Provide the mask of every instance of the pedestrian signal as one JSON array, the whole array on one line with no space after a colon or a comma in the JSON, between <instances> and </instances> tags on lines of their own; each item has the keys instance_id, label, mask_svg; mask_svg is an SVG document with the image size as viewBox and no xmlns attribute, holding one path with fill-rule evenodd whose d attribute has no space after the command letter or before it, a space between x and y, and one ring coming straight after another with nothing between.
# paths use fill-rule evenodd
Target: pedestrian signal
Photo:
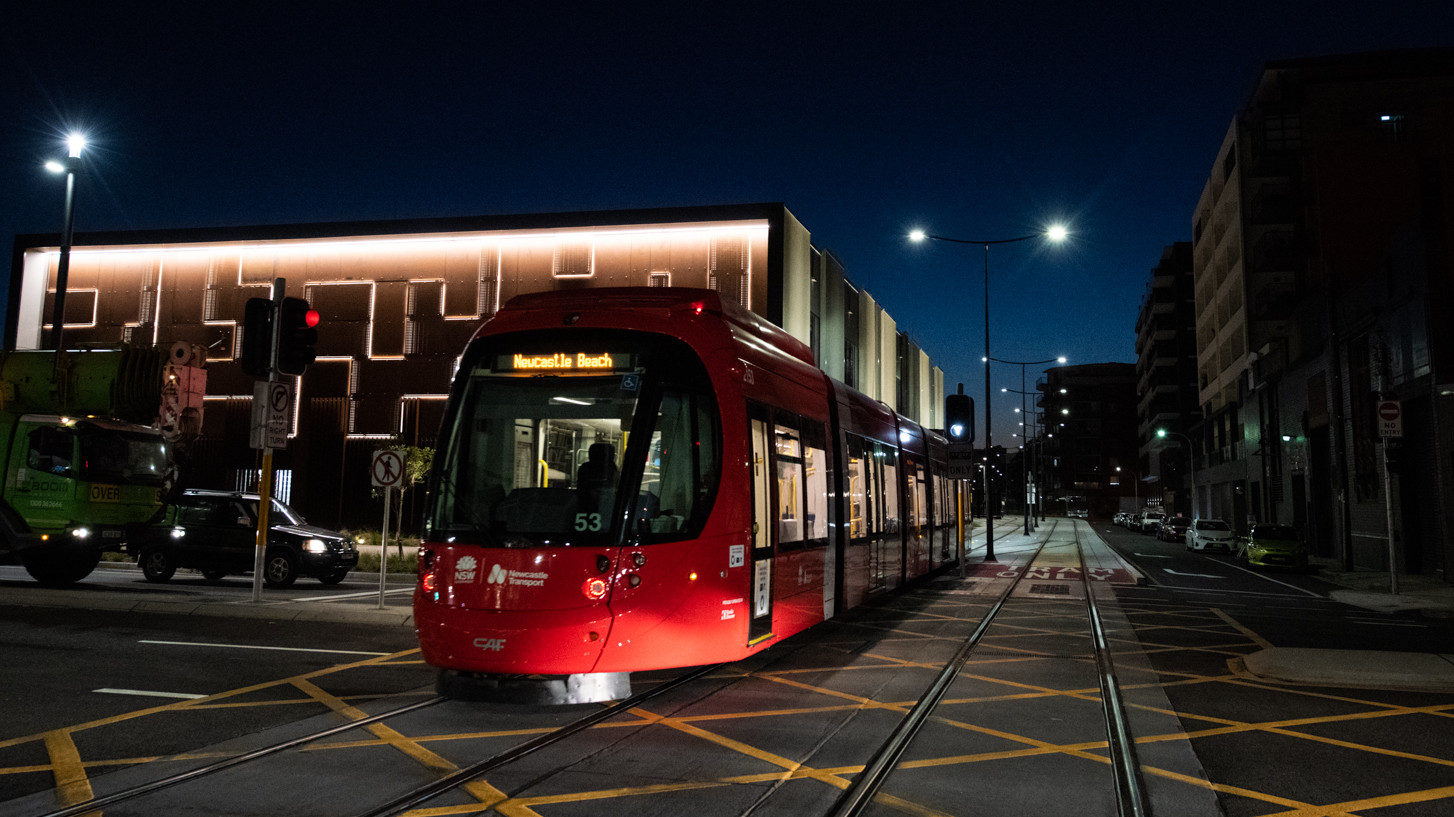
<instances>
[{"instance_id":1,"label":"pedestrian signal","mask_svg":"<svg viewBox=\"0 0 1454 817\"><path fill-rule=\"evenodd\" d=\"M974 431L974 405L973 400L970 396L961 393L945 395L945 432L950 442L973 442L975 438Z\"/></svg>"}]
</instances>

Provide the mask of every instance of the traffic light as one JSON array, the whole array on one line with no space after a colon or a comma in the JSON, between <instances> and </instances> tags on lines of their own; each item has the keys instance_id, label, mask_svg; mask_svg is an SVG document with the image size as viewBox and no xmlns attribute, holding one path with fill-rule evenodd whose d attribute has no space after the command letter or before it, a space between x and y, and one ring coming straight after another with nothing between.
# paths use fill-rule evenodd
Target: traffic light
<instances>
[{"instance_id":1,"label":"traffic light","mask_svg":"<svg viewBox=\"0 0 1454 817\"><path fill-rule=\"evenodd\" d=\"M241 364L244 372L255 377L268 377L271 364L272 324L272 301L264 298L251 298L246 302L243 329Z\"/></svg>"},{"instance_id":2,"label":"traffic light","mask_svg":"<svg viewBox=\"0 0 1454 817\"><path fill-rule=\"evenodd\" d=\"M310 307L306 299L287 297L282 300L279 310L279 325L277 367L280 374L301 375L309 364L316 360L315 344L318 338L317 326L320 319L319 313Z\"/></svg>"},{"instance_id":3,"label":"traffic light","mask_svg":"<svg viewBox=\"0 0 1454 817\"><path fill-rule=\"evenodd\" d=\"M974 430L974 402L970 396L961 393L945 395L945 432L950 442L973 442L975 437Z\"/></svg>"}]
</instances>

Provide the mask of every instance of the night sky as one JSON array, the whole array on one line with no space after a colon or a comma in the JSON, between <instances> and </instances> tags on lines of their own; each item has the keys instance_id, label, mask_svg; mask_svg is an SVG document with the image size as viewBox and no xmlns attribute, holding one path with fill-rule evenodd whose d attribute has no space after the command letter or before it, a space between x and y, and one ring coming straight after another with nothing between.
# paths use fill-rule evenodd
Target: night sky
<instances>
[{"instance_id":1,"label":"night sky","mask_svg":"<svg viewBox=\"0 0 1454 817\"><path fill-rule=\"evenodd\" d=\"M1071 363L1134 361L1134 323L1150 274L1166 244L1190 239L1192 211L1226 129L1267 61L1352 52L1454 44L1454 4L1446 0L1159 2L793 2L709 4L611 2L193 3L11 3L0 17L0 235L60 231L64 183L40 166L60 154L66 129L83 128L91 139L76 206L76 231L204 227L782 201L945 371L946 387L982 396L983 286L981 248L906 241L910 228L975 240L1017 237L1063 221L1073 238L1054 249L1034 240L991 249L992 355L1016 361L1068 356ZM996 442L1008 441L1018 395L996 401ZM1020 388L1020 367L1000 366L993 385Z\"/></svg>"}]
</instances>

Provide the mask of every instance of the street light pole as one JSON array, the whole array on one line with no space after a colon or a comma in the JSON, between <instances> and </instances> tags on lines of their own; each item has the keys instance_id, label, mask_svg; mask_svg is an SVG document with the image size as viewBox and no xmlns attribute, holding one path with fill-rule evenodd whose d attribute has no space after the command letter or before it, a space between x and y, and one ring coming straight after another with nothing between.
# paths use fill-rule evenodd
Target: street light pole
<instances>
[{"instance_id":1,"label":"street light pole","mask_svg":"<svg viewBox=\"0 0 1454 817\"><path fill-rule=\"evenodd\" d=\"M1021 388L1018 392L1021 396L1022 405L1020 411L1022 418L1022 427L1025 414L1025 397L1030 394L1025 388L1025 381L1026 367L1030 365L1040 365L1050 363L1058 363L1063 364L1067 362L1067 357L1061 356L1056 358L1037 361L1014 361L993 359L997 362L1009 365L1019 365L1022 371ZM1029 483L1028 472L1025 468L1022 456L1022 477L1025 500L1028 507L1029 497ZM1029 518L1027 513L1025 520L1024 531L1025 535L1029 535L1031 526ZM1002 388L1002 392L1017 391ZM1022 433L1022 444L1025 439Z\"/></svg>"},{"instance_id":2,"label":"street light pole","mask_svg":"<svg viewBox=\"0 0 1454 817\"><path fill-rule=\"evenodd\" d=\"M1139 472L1134 469L1123 469L1130 471L1135 479L1133 483L1133 504L1138 510L1140 506L1139 499L1139 485L1140 477ZM1123 470L1122 466L1117 466L1116 469L1119 472Z\"/></svg>"},{"instance_id":3,"label":"street light pole","mask_svg":"<svg viewBox=\"0 0 1454 817\"><path fill-rule=\"evenodd\" d=\"M67 137L68 155L64 163L52 161L46 163L46 168L52 172L65 173L66 181L62 240L57 268L56 291L53 307L52 333L53 349L63 350L64 308L73 235L75 186L80 154L87 140L79 134L73 133Z\"/></svg>"},{"instance_id":4,"label":"street light pole","mask_svg":"<svg viewBox=\"0 0 1454 817\"><path fill-rule=\"evenodd\" d=\"M987 459L992 453L991 411L990 332L989 267L989 250L991 245L1023 242L1031 239L1044 237L1057 244L1069 235L1063 226L1053 225L1045 231L1008 239L980 240L961 239L929 234L922 230L914 230L909 236L911 240L918 242L928 239L953 243L983 246L984 330L984 357L985 397L984 416L985 428L984 445ZM986 525L986 561L996 561L994 550L993 492L988 466L985 475Z\"/></svg>"},{"instance_id":5,"label":"street light pole","mask_svg":"<svg viewBox=\"0 0 1454 817\"><path fill-rule=\"evenodd\" d=\"M1187 435L1162 429L1158 429L1156 433L1158 437L1164 438L1168 436L1177 437L1184 441L1188 452L1189 466L1191 473L1191 499L1192 519L1200 519L1198 511L1198 497L1194 448L1192 441Z\"/></svg>"}]
</instances>

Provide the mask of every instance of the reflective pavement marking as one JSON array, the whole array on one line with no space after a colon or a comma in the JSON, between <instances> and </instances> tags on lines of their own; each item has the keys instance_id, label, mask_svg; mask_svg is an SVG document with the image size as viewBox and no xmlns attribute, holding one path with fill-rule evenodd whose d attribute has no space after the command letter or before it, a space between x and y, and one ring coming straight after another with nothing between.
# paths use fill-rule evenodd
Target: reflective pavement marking
<instances>
[{"instance_id":1,"label":"reflective pavement marking","mask_svg":"<svg viewBox=\"0 0 1454 817\"><path fill-rule=\"evenodd\" d=\"M288 603L309 602L328 602L355 598L370 597L378 597L378 590L372 590L364 592L325 596L296 598L283 600ZM414 586L409 587L386 590L384 595L394 595L414 592Z\"/></svg>"},{"instance_id":2,"label":"reflective pavement marking","mask_svg":"<svg viewBox=\"0 0 1454 817\"><path fill-rule=\"evenodd\" d=\"M377 652L284 647L275 646L248 645L154 640L141 640L137 643L164 645L220 648L302 652L332 654L372 656L384 656L390 653Z\"/></svg>"},{"instance_id":3,"label":"reflective pavement marking","mask_svg":"<svg viewBox=\"0 0 1454 817\"><path fill-rule=\"evenodd\" d=\"M1270 578L1264 574L1234 564L1226 563L1222 563L1235 569L1241 570L1270 582L1287 587L1317 598L1324 598L1324 596L1310 590Z\"/></svg>"},{"instance_id":4,"label":"reflective pavement marking","mask_svg":"<svg viewBox=\"0 0 1454 817\"><path fill-rule=\"evenodd\" d=\"M152 697L187 699L197 699L207 697L203 694L194 694L126 689L110 688L99 688L91 691L98 693Z\"/></svg>"}]
</instances>

